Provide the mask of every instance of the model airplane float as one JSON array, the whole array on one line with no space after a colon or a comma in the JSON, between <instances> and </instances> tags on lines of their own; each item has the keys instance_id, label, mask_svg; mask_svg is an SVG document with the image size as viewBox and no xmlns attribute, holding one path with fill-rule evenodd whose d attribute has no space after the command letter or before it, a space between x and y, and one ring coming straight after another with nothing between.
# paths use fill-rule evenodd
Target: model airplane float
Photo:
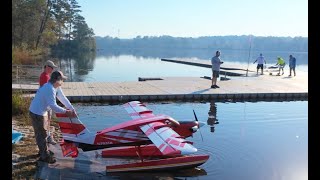
<instances>
[{"instance_id":1,"label":"model airplane float","mask_svg":"<svg viewBox=\"0 0 320 180\"><path fill-rule=\"evenodd\" d=\"M60 129L63 137L63 141L60 145L64 157L78 157L78 148L87 151L102 149L101 156L105 158L112 157L139 158L139 162L111 165L106 167L107 172L124 172L135 171L158 170L195 167L205 163L208 159L210 155L194 155L197 151L192 142L186 140L186 138L192 136L205 123L200 123L197 119L195 112L196 121L182 121L178 122L171 117L166 115L155 115L151 110L147 109L145 105L138 101L132 101L123 105L126 110L133 119L93 133L89 131L79 119L75 113L73 117L57 113L56 115L59 120Z\"/></svg>"}]
</instances>

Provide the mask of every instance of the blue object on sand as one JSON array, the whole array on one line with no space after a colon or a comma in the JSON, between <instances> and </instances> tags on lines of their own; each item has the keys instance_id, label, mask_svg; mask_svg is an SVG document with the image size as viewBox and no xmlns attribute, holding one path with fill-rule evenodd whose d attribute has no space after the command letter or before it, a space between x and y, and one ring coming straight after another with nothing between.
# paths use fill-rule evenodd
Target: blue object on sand
<instances>
[{"instance_id":1,"label":"blue object on sand","mask_svg":"<svg viewBox=\"0 0 320 180\"><path fill-rule=\"evenodd\" d=\"M21 133L17 131L12 129L12 144L14 144L18 142L23 136L22 133Z\"/></svg>"}]
</instances>

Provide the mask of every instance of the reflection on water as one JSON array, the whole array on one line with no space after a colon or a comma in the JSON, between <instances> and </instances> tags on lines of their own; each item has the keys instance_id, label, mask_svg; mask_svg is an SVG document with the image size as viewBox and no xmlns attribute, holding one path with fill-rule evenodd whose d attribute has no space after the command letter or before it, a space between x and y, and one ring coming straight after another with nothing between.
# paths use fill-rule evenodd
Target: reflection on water
<instances>
[{"instance_id":1,"label":"reflection on water","mask_svg":"<svg viewBox=\"0 0 320 180\"><path fill-rule=\"evenodd\" d=\"M81 82L85 81L85 77L88 76L89 73L94 70L94 66L96 58L96 54L94 53L79 53L81 54L77 54L77 56L73 58L60 58L59 65L63 70L68 77L68 81L75 82Z\"/></svg>"},{"instance_id":2,"label":"reflection on water","mask_svg":"<svg viewBox=\"0 0 320 180\"><path fill-rule=\"evenodd\" d=\"M108 178L109 176L118 179L138 179L136 180L145 179L157 179L161 180L168 179L188 179L189 176L191 178L194 177L200 178L198 177L207 175L206 171L203 169L199 167L195 167L197 168L192 168L180 170L168 171L148 172L119 173L107 173Z\"/></svg>"},{"instance_id":3,"label":"reflection on water","mask_svg":"<svg viewBox=\"0 0 320 180\"><path fill-rule=\"evenodd\" d=\"M157 48L144 48L140 49L124 48L119 48L117 49L111 49L99 51L97 54L97 57L102 56L109 58L110 57L117 57L123 55L130 55L134 56L139 59L142 58L148 59L149 58L154 58L158 59L165 58L178 58L187 59L191 58L202 59L207 59L215 54L216 49L173 49L165 48L161 49ZM262 52L267 62L267 63L276 62L277 56L282 56L286 61L291 53L297 60L297 65L304 64L308 64L308 52L297 52L275 51L253 51L253 49L250 53L250 59L252 59L252 63L258 56ZM243 50L230 50L224 49L226 50L221 50L223 59L225 61L242 62L247 64L249 56L249 51Z\"/></svg>"},{"instance_id":4,"label":"reflection on water","mask_svg":"<svg viewBox=\"0 0 320 180\"><path fill-rule=\"evenodd\" d=\"M214 100L213 99L210 103L210 108L208 114L209 116L208 117L207 124L210 125L210 131L213 132L215 131L215 124L219 124L217 117L217 108L216 104Z\"/></svg>"},{"instance_id":5,"label":"reflection on water","mask_svg":"<svg viewBox=\"0 0 320 180\"><path fill-rule=\"evenodd\" d=\"M243 180L252 179L266 179L270 180L285 179L295 180L308 179L308 101L262 102L213 102L193 103L188 102L172 103L146 103L146 106L156 114L165 114L170 116L177 120L194 120L193 110L197 111L197 118L207 125L201 126L202 139L200 133L196 132L193 136L186 139L192 141L200 154L210 154L209 160L197 169L190 169L171 172L128 173L126 174L106 174L107 178L123 179L131 177L137 179L145 177L148 179L239 179ZM93 106L89 105L75 105L82 122L87 125L89 130L93 132L131 119L130 117L121 105L97 105Z\"/></svg>"}]
</instances>

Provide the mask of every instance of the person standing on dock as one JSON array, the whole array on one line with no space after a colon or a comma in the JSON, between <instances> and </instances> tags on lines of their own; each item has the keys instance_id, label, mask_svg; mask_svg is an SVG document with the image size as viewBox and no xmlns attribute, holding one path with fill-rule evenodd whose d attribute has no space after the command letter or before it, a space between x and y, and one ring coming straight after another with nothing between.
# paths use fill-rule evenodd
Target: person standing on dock
<instances>
[{"instance_id":1,"label":"person standing on dock","mask_svg":"<svg viewBox=\"0 0 320 180\"><path fill-rule=\"evenodd\" d=\"M289 66L290 72L289 76L291 76L291 72L293 69L294 75L295 77L296 75L296 70L295 72L296 62L296 58L291 55L289 57Z\"/></svg>"},{"instance_id":2,"label":"person standing on dock","mask_svg":"<svg viewBox=\"0 0 320 180\"><path fill-rule=\"evenodd\" d=\"M284 73L285 62L284 59L278 56L277 60L277 64L275 64L279 66L279 71L278 75L280 76L281 71L282 69L282 74L281 75L285 74Z\"/></svg>"},{"instance_id":3,"label":"person standing on dock","mask_svg":"<svg viewBox=\"0 0 320 180\"><path fill-rule=\"evenodd\" d=\"M217 86L216 84L218 76L219 78L220 69L220 65L223 63L219 57L220 57L221 52L219 50L215 52L217 53L216 54L215 56L211 58L212 70L212 83L211 88L219 88L218 84Z\"/></svg>"},{"instance_id":4,"label":"person standing on dock","mask_svg":"<svg viewBox=\"0 0 320 180\"><path fill-rule=\"evenodd\" d=\"M258 62L257 67L257 76L258 74L258 70L261 69L261 75L263 75L263 71L264 63L266 66L266 62L261 52L260 55L253 63L254 64L256 62Z\"/></svg>"},{"instance_id":5,"label":"person standing on dock","mask_svg":"<svg viewBox=\"0 0 320 180\"><path fill-rule=\"evenodd\" d=\"M39 84L41 88L43 85L49 81L51 73L52 73L55 68L57 68L57 66L50 60L45 61L44 70L41 74L39 78ZM47 130L47 139L46 137L47 143L54 145L56 144L56 142L50 132L50 123L52 115L52 110L50 109L47 114L48 117L44 119L47 121L44 123L46 127L45 129Z\"/></svg>"}]
</instances>

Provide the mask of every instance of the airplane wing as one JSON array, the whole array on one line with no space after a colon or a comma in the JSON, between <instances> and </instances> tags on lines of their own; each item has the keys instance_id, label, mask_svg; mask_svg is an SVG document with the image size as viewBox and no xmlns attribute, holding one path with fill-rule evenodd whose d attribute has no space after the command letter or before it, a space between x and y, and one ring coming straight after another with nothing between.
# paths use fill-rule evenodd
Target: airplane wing
<instances>
[{"instance_id":1,"label":"airplane wing","mask_svg":"<svg viewBox=\"0 0 320 180\"><path fill-rule=\"evenodd\" d=\"M155 122L141 126L140 127L140 128L162 153L164 155L185 155L197 152L197 150L193 145L192 147L191 143L182 138L173 130L164 123L162 122Z\"/></svg>"},{"instance_id":2,"label":"airplane wing","mask_svg":"<svg viewBox=\"0 0 320 180\"><path fill-rule=\"evenodd\" d=\"M147 108L146 107L144 104L139 101L132 101L123 105L125 109L131 117L132 119L136 119L143 118L151 117L155 116L152 111Z\"/></svg>"}]
</instances>

